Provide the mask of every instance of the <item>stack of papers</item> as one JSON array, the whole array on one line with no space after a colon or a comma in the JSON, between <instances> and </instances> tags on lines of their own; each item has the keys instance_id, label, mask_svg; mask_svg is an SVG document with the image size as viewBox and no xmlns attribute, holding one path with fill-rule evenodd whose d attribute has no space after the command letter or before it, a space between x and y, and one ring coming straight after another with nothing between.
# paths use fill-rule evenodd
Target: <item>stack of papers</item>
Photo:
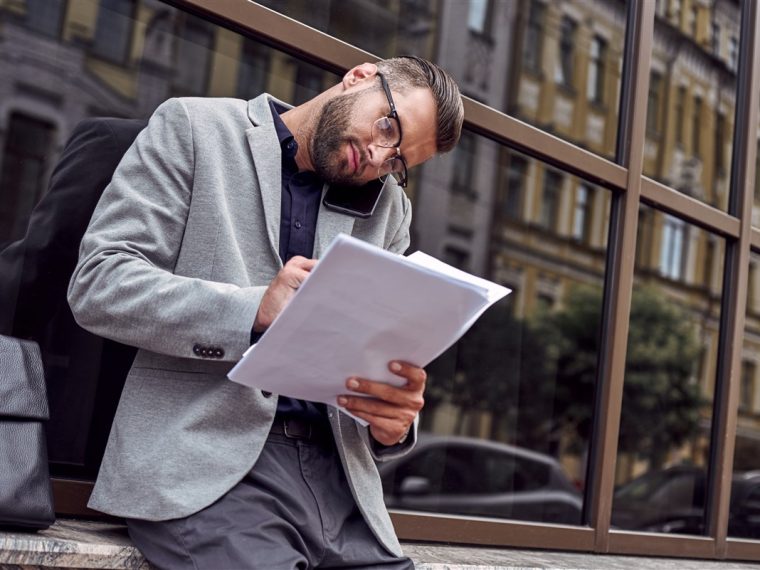
<instances>
[{"instance_id":1,"label":"stack of papers","mask_svg":"<svg viewBox=\"0 0 760 570\"><path fill-rule=\"evenodd\" d=\"M511 292L507 288L457 269L421 252L402 257L341 233L331 244L322 258L285 308L257 343L250 348L228 375L231 380L252 387L289 397L335 405L337 396L348 393L344 382L352 376L402 385L406 380L391 373L387 364L394 359L424 367L458 340L488 307Z\"/></svg>"}]
</instances>

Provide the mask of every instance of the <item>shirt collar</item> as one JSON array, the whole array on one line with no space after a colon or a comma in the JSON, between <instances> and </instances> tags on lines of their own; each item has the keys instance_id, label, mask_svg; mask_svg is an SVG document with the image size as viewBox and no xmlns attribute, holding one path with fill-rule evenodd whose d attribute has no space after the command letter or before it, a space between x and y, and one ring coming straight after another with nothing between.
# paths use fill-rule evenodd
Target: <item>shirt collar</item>
<instances>
[{"instance_id":1,"label":"shirt collar","mask_svg":"<svg viewBox=\"0 0 760 570\"><path fill-rule=\"evenodd\" d=\"M280 113L287 111L287 108L277 104L274 100L270 100L269 103L277 136L283 152L283 157L294 158L298 149L298 145L291 132L280 117Z\"/></svg>"}]
</instances>

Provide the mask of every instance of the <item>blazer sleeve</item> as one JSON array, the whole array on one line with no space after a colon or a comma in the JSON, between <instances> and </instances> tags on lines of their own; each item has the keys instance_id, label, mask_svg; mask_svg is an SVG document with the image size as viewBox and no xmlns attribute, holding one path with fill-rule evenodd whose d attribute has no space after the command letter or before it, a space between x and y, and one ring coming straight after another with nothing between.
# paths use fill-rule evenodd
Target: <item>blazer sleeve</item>
<instances>
[{"instance_id":1,"label":"blazer sleeve","mask_svg":"<svg viewBox=\"0 0 760 570\"><path fill-rule=\"evenodd\" d=\"M185 231L193 184L194 160L193 134L189 115L181 99L171 99L160 106L125 155L96 208L81 244L79 260L69 284L68 300L77 323L95 334L151 351L184 358L200 358L193 352L196 345L214 346L223 350L220 360L237 361L248 347L250 330L266 287L244 287L173 274Z\"/></svg>"},{"instance_id":2,"label":"blazer sleeve","mask_svg":"<svg viewBox=\"0 0 760 570\"><path fill-rule=\"evenodd\" d=\"M402 216L401 221L387 249L393 253L400 254L404 254L410 244L410 228L412 217L412 209L410 200L403 191L399 188L400 193Z\"/></svg>"}]
</instances>

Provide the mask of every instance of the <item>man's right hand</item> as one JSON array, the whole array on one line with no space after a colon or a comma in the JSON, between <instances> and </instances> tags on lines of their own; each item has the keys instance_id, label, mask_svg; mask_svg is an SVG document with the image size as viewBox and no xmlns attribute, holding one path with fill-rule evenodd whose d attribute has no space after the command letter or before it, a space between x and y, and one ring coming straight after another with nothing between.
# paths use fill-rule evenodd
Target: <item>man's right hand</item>
<instances>
[{"instance_id":1,"label":"man's right hand","mask_svg":"<svg viewBox=\"0 0 760 570\"><path fill-rule=\"evenodd\" d=\"M317 259L308 259L301 256L295 256L288 261L271 282L262 299L255 319L253 328L254 332L262 332L266 330L290 300L317 262Z\"/></svg>"}]
</instances>

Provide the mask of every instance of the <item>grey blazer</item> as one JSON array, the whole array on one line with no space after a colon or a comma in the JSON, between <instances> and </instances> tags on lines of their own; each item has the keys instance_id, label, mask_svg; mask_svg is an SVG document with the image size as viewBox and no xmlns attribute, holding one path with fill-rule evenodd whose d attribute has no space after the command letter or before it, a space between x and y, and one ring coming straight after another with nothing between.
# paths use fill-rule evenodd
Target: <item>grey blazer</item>
<instances>
[{"instance_id":1,"label":"grey blazer","mask_svg":"<svg viewBox=\"0 0 760 570\"><path fill-rule=\"evenodd\" d=\"M281 154L268 102L271 96L264 94L252 100L176 98L161 105L123 158L94 213L80 248L80 257L69 286L68 299L78 324L96 334L139 348L126 382L89 507L118 516L159 521L187 516L211 504L239 482L254 465L263 446L276 411L277 398L227 380L225 375L248 347L251 327L264 291L282 266L278 251L281 190ZM399 555L400 548L383 502L381 486L373 458L384 460L403 453L415 442L415 432L403 449L380 455L365 429L332 407L328 415L354 498L373 531L388 550ZM395 183L387 183L374 216L363 220L320 208L313 252L318 258L336 234L346 233L401 254L409 246L410 202Z\"/></svg>"}]
</instances>

